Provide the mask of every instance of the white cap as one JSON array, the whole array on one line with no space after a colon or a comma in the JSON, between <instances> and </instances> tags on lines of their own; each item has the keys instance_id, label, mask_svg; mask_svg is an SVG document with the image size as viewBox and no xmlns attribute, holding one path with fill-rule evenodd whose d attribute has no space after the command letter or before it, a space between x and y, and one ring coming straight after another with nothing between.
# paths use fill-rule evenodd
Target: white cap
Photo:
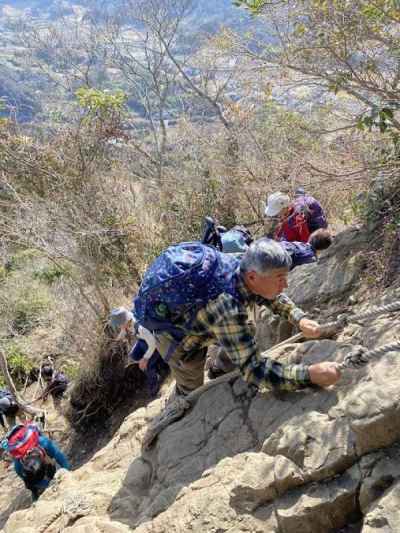
<instances>
[{"instance_id":1,"label":"white cap","mask_svg":"<svg viewBox=\"0 0 400 533\"><path fill-rule=\"evenodd\" d=\"M290 200L289 196L281 192L277 192L268 196L266 209L265 210L265 215L272 217L278 215L281 210L288 207L290 204Z\"/></svg>"}]
</instances>

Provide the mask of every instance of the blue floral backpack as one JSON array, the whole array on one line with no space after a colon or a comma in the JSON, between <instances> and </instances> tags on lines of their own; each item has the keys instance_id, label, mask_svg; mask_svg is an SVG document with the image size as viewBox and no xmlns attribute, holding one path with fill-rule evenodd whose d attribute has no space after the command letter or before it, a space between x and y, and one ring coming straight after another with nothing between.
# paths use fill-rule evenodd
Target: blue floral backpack
<instances>
[{"instance_id":1,"label":"blue floral backpack","mask_svg":"<svg viewBox=\"0 0 400 533\"><path fill-rule=\"evenodd\" d=\"M198 242L187 242L171 246L158 257L150 266L145 274L137 295L133 303L133 312L138 323L152 332L168 332L178 344L188 332L197 312L210 301L217 298L223 292L229 293L235 298L239 299L236 289L235 279L239 265L239 260L234 256L221 253L214 248Z\"/></svg>"}]
</instances>

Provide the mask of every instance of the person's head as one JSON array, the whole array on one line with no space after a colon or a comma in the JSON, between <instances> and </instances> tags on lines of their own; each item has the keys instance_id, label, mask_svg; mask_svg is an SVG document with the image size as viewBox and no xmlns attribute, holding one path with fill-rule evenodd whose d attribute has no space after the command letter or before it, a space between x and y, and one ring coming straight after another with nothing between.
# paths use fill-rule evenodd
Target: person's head
<instances>
[{"instance_id":1,"label":"person's head","mask_svg":"<svg viewBox=\"0 0 400 533\"><path fill-rule=\"evenodd\" d=\"M41 375L45 381L49 381L52 379L53 373L53 368L49 365L43 365L41 369Z\"/></svg>"},{"instance_id":2,"label":"person's head","mask_svg":"<svg viewBox=\"0 0 400 533\"><path fill-rule=\"evenodd\" d=\"M129 332L132 328L134 320L133 314L129 311L123 307L118 307L120 308L113 309L110 315L109 323L111 328L115 334L119 337Z\"/></svg>"},{"instance_id":3,"label":"person's head","mask_svg":"<svg viewBox=\"0 0 400 533\"><path fill-rule=\"evenodd\" d=\"M26 473L30 474L32 476L38 476L44 467L45 460L44 456L44 452L39 448L32 448L23 456L21 460L21 464L24 469Z\"/></svg>"},{"instance_id":4,"label":"person's head","mask_svg":"<svg viewBox=\"0 0 400 533\"><path fill-rule=\"evenodd\" d=\"M311 234L308 240L309 244L311 245L315 252L318 252L327 249L331 245L333 241L333 237L327 229L320 228Z\"/></svg>"},{"instance_id":5,"label":"person's head","mask_svg":"<svg viewBox=\"0 0 400 533\"><path fill-rule=\"evenodd\" d=\"M288 212L290 204L290 199L288 195L281 192L277 192L268 196L267 203L265 211L265 215L268 217L283 216Z\"/></svg>"},{"instance_id":6,"label":"person's head","mask_svg":"<svg viewBox=\"0 0 400 533\"><path fill-rule=\"evenodd\" d=\"M267 238L262 238L251 243L248 249L241 259L240 270L248 289L253 293L268 299L272 300L287 287L287 278L292 262L289 255L278 242Z\"/></svg>"}]
</instances>

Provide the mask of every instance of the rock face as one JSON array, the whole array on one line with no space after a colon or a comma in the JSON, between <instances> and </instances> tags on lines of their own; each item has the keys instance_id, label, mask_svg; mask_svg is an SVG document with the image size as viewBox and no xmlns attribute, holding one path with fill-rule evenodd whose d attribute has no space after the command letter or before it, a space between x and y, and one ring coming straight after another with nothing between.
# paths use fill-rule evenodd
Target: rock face
<instances>
[{"instance_id":1,"label":"rock face","mask_svg":"<svg viewBox=\"0 0 400 533\"><path fill-rule=\"evenodd\" d=\"M71 473L59 471L53 484L33 506L12 513L3 529L4 533L55 533L61 531L72 533L114 533L133 531L140 533L216 532L315 533L341 532L354 531L365 533L400 533L400 355L389 353L361 370L346 371L338 385L327 390L309 389L289 394L253 393L240 378L231 384L219 384L202 395L193 409L162 432L150 451L141 451L141 442L149 420L163 408L165 400L159 399L129 415L114 438L85 465ZM361 344L369 348L385 344L399 333L400 314L371 319L365 324L348 326L336 340L309 341L282 350L282 355L308 363L325 360L341 361L354 345ZM316 268L337 273L349 265L333 255ZM312 264L308 273L315 298L321 296L322 282ZM18 508L27 491L22 490L7 504ZM15 477L9 474L14 487L17 483ZM395 296L388 291L385 301ZM311 291L304 300L312 299Z\"/></svg>"},{"instance_id":2,"label":"rock face","mask_svg":"<svg viewBox=\"0 0 400 533\"><path fill-rule=\"evenodd\" d=\"M323 252L318 262L308 265L304 265L293 270L290 275L290 282L288 292L289 296L300 306L308 306L342 298L344 294L348 294L355 289L360 280L360 275L366 264L364 251L367 240L366 234L356 228L351 228L336 237L335 241L330 248Z\"/></svg>"}]
</instances>

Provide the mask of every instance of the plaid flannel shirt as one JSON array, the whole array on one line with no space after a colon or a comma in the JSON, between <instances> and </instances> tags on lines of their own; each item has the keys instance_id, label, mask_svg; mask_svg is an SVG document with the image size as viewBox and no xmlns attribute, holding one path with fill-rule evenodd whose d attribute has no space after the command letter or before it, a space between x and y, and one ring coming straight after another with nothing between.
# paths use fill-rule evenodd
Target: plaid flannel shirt
<instances>
[{"instance_id":1,"label":"plaid flannel shirt","mask_svg":"<svg viewBox=\"0 0 400 533\"><path fill-rule=\"evenodd\" d=\"M251 293L245 285L242 278L238 273L237 288L241 298L241 303L234 299L231 295L224 293L214 300L209 302L206 307L198 311L190 332L183 340L180 346L188 355L212 344L216 344L223 348L235 365L240 368L245 380L249 383L263 389L295 390L310 385L308 368L303 365L285 365L271 359L260 357L255 338L256 327L249 317L249 310L254 309L256 305L268 307L274 313L278 314L296 325L306 315L282 292L275 300L271 301Z\"/></svg>"}]
</instances>

